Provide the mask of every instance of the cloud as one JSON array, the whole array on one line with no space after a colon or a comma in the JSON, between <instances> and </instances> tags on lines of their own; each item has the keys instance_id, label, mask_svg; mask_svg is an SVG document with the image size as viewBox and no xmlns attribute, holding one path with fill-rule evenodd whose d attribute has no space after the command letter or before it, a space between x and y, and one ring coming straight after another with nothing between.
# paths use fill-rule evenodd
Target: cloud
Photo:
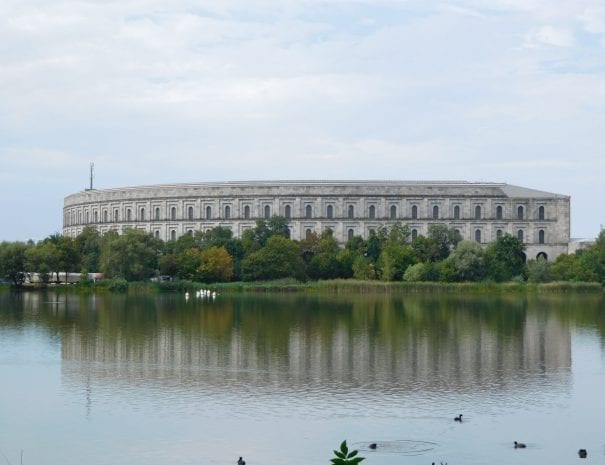
<instances>
[{"instance_id":1,"label":"cloud","mask_svg":"<svg viewBox=\"0 0 605 465\"><path fill-rule=\"evenodd\" d=\"M605 24L602 4L596 0L454 0L450 2L417 0L302 1L228 0L219 2L184 0L30 1L6 0L0 3L0 152L3 180L17 179L33 193L45 180L44 209L60 214L62 196L86 186L89 161L96 161L99 187L201 180L295 178L364 178L521 180L529 185L544 181L519 174L541 165L560 183L569 157L592 172L605 139L598 122L604 119L605 75L600 56ZM23 235L38 237L53 228L25 219ZM9 199L17 184L2 183L0 195ZM583 221L587 229L591 219L587 214Z\"/></svg>"},{"instance_id":2,"label":"cloud","mask_svg":"<svg viewBox=\"0 0 605 465\"><path fill-rule=\"evenodd\" d=\"M586 31L593 34L605 34L605 7L601 6L593 6L587 8L579 14L578 18L582 23Z\"/></svg>"},{"instance_id":3,"label":"cloud","mask_svg":"<svg viewBox=\"0 0 605 465\"><path fill-rule=\"evenodd\" d=\"M540 28L529 33L526 40L526 46L530 48L545 46L566 47L570 47L574 45L574 35L572 31L566 28L550 26L551 25L541 26Z\"/></svg>"}]
</instances>

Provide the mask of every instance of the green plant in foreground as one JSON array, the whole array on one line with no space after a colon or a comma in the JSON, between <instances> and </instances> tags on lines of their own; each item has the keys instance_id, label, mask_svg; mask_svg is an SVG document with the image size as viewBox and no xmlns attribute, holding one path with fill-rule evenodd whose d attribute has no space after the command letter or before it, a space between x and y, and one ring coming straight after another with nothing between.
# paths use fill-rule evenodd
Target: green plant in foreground
<instances>
[{"instance_id":1,"label":"green plant in foreground","mask_svg":"<svg viewBox=\"0 0 605 465\"><path fill-rule=\"evenodd\" d=\"M348 451L346 440L341 443L340 447L340 451L334 450L334 453L336 457L331 459L332 465L357 465L366 458L362 457L357 457L358 450Z\"/></svg>"}]
</instances>

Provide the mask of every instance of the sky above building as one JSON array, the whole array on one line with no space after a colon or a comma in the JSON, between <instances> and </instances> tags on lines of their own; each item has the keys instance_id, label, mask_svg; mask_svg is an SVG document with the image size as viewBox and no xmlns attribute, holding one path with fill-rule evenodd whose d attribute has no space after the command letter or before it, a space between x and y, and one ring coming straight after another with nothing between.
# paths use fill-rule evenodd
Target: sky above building
<instances>
[{"instance_id":1,"label":"sky above building","mask_svg":"<svg viewBox=\"0 0 605 465\"><path fill-rule=\"evenodd\" d=\"M503 182L572 196L572 237L596 237L605 218L605 3L601 0L329 0L211 0L2 0L0 10L0 240L39 240L62 229L63 197L88 187L89 162L95 162L95 189L146 184L237 180L324 179L460 180Z\"/></svg>"}]
</instances>

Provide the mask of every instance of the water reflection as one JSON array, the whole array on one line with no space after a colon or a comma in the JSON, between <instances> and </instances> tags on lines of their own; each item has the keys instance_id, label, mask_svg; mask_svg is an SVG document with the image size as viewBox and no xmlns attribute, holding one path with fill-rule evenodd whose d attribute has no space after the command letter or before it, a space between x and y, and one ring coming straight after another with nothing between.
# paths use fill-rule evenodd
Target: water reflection
<instances>
[{"instance_id":1,"label":"water reflection","mask_svg":"<svg viewBox=\"0 0 605 465\"><path fill-rule=\"evenodd\" d=\"M266 296L223 296L216 302L186 302L178 295L140 297L108 295L84 296L27 293L21 295L24 318L33 318L57 333L61 342L61 357L64 362L88 362L65 364L65 374L70 380L83 382L91 376L109 383L161 383L167 387L205 384L218 387L265 386L279 385L281 389L301 390L317 385L339 389L359 389L397 391L436 390L477 391L527 388L527 384L541 379L534 375L565 372L571 368L570 320L548 310L548 300L534 302L530 311L527 298L515 297L483 298L431 298L416 296L390 296L325 297L300 295Z\"/></svg>"},{"instance_id":2,"label":"water reflection","mask_svg":"<svg viewBox=\"0 0 605 465\"><path fill-rule=\"evenodd\" d=\"M463 436L470 433L507 451L514 439L533 439L515 436L520 426L545 433L529 442L538 450L548 443L550 457L556 459L571 427L590 439L596 421L591 404L601 395L590 387L600 383L602 369L589 364L603 355L592 352L593 339L605 341L605 316L602 296L519 296L329 295L223 295L214 302L188 301L178 295L137 296L36 293L0 294L0 363L29 364L18 353L20 340L42 340L56 355L61 393L40 389L41 402L60 402L60 417L77 424L84 406L91 436L111 436L117 456L130 446L134 427L141 435L166 434L166 423L174 428L171 446L191 448L189 463L211 463L225 452L216 449L230 439L257 449L257 463L277 463L271 452L283 446L279 439L265 439L276 428L298 430L314 447L301 449L291 463L310 463L330 452L344 431L357 431L357 438L377 442L388 457L378 463L395 464L399 455L447 454L462 463L512 463L504 451L494 459L489 451L476 451ZM148 450L137 463L165 463L173 450L165 444L152 447L147 437L140 437L140 450ZM567 411L568 421L563 429L550 424L554 412ZM182 432L204 430L203 452L196 446L199 436ZM28 426L4 428L0 420L0 433L29 431ZM59 431L49 437L49 448L65 436ZM464 412L466 420L462 425L453 423L453 415ZM44 384L50 379L35 366L32 370ZM583 351L584 359L573 358L573 348ZM291 438L288 449L300 447L297 438ZM514 463L533 463L529 454ZM577 334L591 334L578 343ZM416 463L430 463L427 455ZM149 424L139 430L141 420Z\"/></svg>"}]
</instances>

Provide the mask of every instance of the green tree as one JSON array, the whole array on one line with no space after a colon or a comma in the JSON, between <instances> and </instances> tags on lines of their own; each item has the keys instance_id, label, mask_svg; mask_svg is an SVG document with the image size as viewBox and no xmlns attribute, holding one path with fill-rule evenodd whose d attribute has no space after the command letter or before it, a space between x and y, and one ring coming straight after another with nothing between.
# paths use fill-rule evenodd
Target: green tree
<instances>
[{"instance_id":1,"label":"green tree","mask_svg":"<svg viewBox=\"0 0 605 465\"><path fill-rule=\"evenodd\" d=\"M290 238L290 230L288 225L288 221L285 217L277 215L273 215L269 220L267 224L269 231L269 237L276 236L281 236L288 239Z\"/></svg>"},{"instance_id":2,"label":"green tree","mask_svg":"<svg viewBox=\"0 0 605 465\"><path fill-rule=\"evenodd\" d=\"M367 242L367 258L375 263L378 259L382 251L383 246L386 240L386 232L383 228L379 228L378 232L371 230Z\"/></svg>"},{"instance_id":3,"label":"green tree","mask_svg":"<svg viewBox=\"0 0 605 465\"><path fill-rule=\"evenodd\" d=\"M340 249L337 242L334 238L331 230L326 230L318 239L316 253L311 259L307 267L307 273L311 279L333 279L341 276L342 263L339 259L340 253Z\"/></svg>"},{"instance_id":4,"label":"green tree","mask_svg":"<svg viewBox=\"0 0 605 465\"><path fill-rule=\"evenodd\" d=\"M26 251L30 246L22 242L2 242L0 245L0 276L11 281L14 287L20 287L25 283L26 259Z\"/></svg>"},{"instance_id":5,"label":"green tree","mask_svg":"<svg viewBox=\"0 0 605 465\"><path fill-rule=\"evenodd\" d=\"M453 278L458 281L480 281L486 277L485 251L478 242L468 241L461 241L450 255L446 261L450 263L454 273Z\"/></svg>"},{"instance_id":6,"label":"green tree","mask_svg":"<svg viewBox=\"0 0 605 465\"><path fill-rule=\"evenodd\" d=\"M427 263L416 263L416 264L409 266L404 273L403 280L407 282L414 282L425 281L426 275L427 275L428 265Z\"/></svg>"},{"instance_id":7,"label":"green tree","mask_svg":"<svg viewBox=\"0 0 605 465\"><path fill-rule=\"evenodd\" d=\"M158 263L160 274L169 276L173 278L178 274L179 269L178 256L172 252L168 254L163 254L159 259Z\"/></svg>"},{"instance_id":8,"label":"green tree","mask_svg":"<svg viewBox=\"0 0 605 465\"><path fill-rule=\"evenodd\" d=\"M57 233L50 236L43 240L43 244L51 244L50 249L54 247L53 262L48 264L51 270L55 273L57 282L59 282L59 272L80 272L80 256L75 241L71 237L63 236Z\"/></svg>"},{"instance_id":9,"label":"green tree","mask_svg":"<svg viewBox=\"0 0 605 465\"><path fill-rule=\"evenodd\" d=\"M303 264L299 247L296 243L281 236L278 235L268 238L266 245L257 251L252 253L245 258L242 263L242 271L243 279L247 281L293 277L299 279L304 279Z\"/></svg>"},{"instance_id":10,"label":"green tree","mask_svg":"<svg viewBox=\"0 0 605 465\"><path fill-rule=\"evenodd\" d=\"M50 282L51 278L51 273L55 270L59 269L60 253L55 244L47 241L41 241L37 244L28 248L25 253L27 270L32 273L38 273L40 281L46 284Z\"/></svg>"},{"instance_id":11,"label":"green tree","mask_svg":"<svg viewBox=\"0 0 605 465\"><path fill-rule=\"evenodd\" d=\"M487 276L499 282L510 280L514 277L520 276L524 273L525 263L525 247L523 243L511 235L505 234L487 247L486 252Z\"/></svg>"},{"instance_id":12,"label":"green tree","mask_svg":"<svg viewBox=\"0 0 605 465\"><path fill-rule=\"evenodd\" d=\"M416 263L416 257L413 249L409 246L404 244L392 243L389 240L381 253L378 262L381 274L381 279L385 281L401 281L405 272L408 267Z\"/></svg>"},{"instance_id":13,"label":"green tree","mask_svg":"<svg viewBox=\"0 0 605 465\"><path fill-rule=\"evenodd\" d=\"M248 255L259 250L266 245L266 243L270 235L270 232L265 221L257 219L255 228L247 229L242 232L242 244L244 251L244 256Z\"/></svg>"},{"instance_id":14,"label":"green tree","mask_svg":"<svg viewBox=\"0 0 605 465\"><path fill-rule=\"evenodd\" d=\"M439 251L436 242L432 239L426 237L422 235L418 235L412 242L412 249L414 250L417 262L430 262L436 260L439 255Z\"/></svg>"},{"instance_id":15,"label":"green tree","mask_svg":"<svg viewBox=\"0 0 605 465\"><path fill-rule=\"evenodd\" d=\"M218 226L200 234L200 240L199 245L201 249L208 249L212 247L224 247L231 257L233 262L233 276L238 279L241 275L241 262L244 256L244 248L241 240L233 237L233 233L231 229L224 227Z\"/></svg>"},{"instance_id":16,"label":"green tree","mask_svg":"<svg viewBox=\"0 0 605 465\"><path fill-rule=\"evenodd\" d=\"M202 250L195 247L191 247L181 252L177 255L178 271L178 277L181 279L189 280L193 281L198 280L198 271L202 263Z\"/></svg>"},{"instance_id":17,"label":"green tree","mask_svg":"<svg viewBox=\"0 0 605 465\"><path fill-rule=\"evenodd\" d=\"M445 260L456 247L462 238L459 232L452 228L448 228L447 226L438 224L436 225L430 225L428 231L428 239L435 244L435 256L431 257L431 261L438 261Z\"/></svg>"},{"instance_id":18,"label":"green tree","mask_svg":"<svg viewBox=\"0 0 605 465\"><path fill-rule=\"evenodd\" d=\"M529 282L539 283L551 281L551 270L552 264L546 260L542 259L536 260L529 260L527 263L527 276Z\"/></svg>"},{"instance_id":19,"label":"green tree","mask_svg":"<svg viewBox=\"0 0 605 465\"><path fill-rule=\"evenodd\" d=\"M576 254L560 254L550 267L550 273L553 280L558 281L577 281L579 276L578 267L578 262Z\"/></svg>"},{"instance_id":20,"label":"green tree","mask_svg":"<svg viewBox=\"0 0 605 465\"><path fill-rule=\"evenodd\" d=\"M233 262L232 258L227 251L225 247L212 247L202 251L200 256L201 262L198 268L198 280L205 283L222 282L227 282L233 277Z\"/></svg>"},{"instance_id":21,"label":"green tree","mask_svg":"<svg viewBox=\"0 0 605 465\"><path fill-rule=\"evenodd\" d=\"M360 236L353 236L345 245L345 250L346 250L357 256L367 256L367 242Z\"/></svg>"},{"instance_id":22,"label":"green tree","mask_svg":"<svg viewBox=\"0 0 605 465\"><path fill-rule=\"evenodd\" d=\"M377 277L376 269L374 263L370 260L365 257L358 255L355 259L352 266L353 276L355 279L366 280L375 280Z\"/></svg>"},{"instance_id":23,"label":"green tree","mask_svg":"<svg viewBox=\"0 0 605 465\"><path fill-rule=\"evenodd\" d=\"M80 269L85 269L91 272L98 272L100 269L100 259L102 244L102 239L98 231L94 228L86 227L74 240L77 252L80 257Z\"/></svg>"},{"instance_id":24,"label":"green tree","mask_svg":"<svg viewBox=\"0 0 605 465\"><path fill-rule=\"evenodd\" d=\"M101 271L109 278L122 278L128 281L144 280L153 276L158 268L158 261L163 249L163 245L160 239L155 238L150 234L137 229L127 229L121 236L114 232L107 232L103 238L103 247L100 259Z\"/></svg>"}]
</instances>

